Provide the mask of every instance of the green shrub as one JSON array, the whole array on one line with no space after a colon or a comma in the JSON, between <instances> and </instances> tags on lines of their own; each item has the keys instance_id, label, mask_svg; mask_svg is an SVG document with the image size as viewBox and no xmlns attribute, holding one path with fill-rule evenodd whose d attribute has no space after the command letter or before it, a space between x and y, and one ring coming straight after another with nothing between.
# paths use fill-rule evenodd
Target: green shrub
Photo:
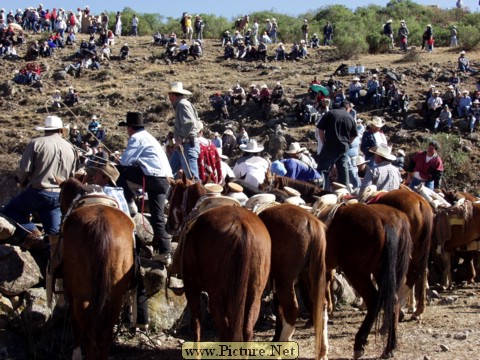
<instances>
[{"instance_id":1,"label":"green shrub","mask_svg":"<svg viewBox=\"0 0 480 360\"><path fill-rule=\"evenodd\" d=\"M354 58L361 54L367 53L368 45L365 39L356 34L351 34L350 36L344 35L340 35L335 38L335 44L337 48L337 59L349 59Z\"/></svg>"},{"instance_id":2,"label":"green shrub","mask_svg":"<svg viewBox=\"0 0 480 360\"><path fill-rule=\"evenodd\" d=\"M473 26L469 25L467 26L463 26L459 27L458 32L458 36L457 34L459 44L461 48L467 51L472 50L479 44L480 40L480 34L477 28Z\"/></svg>"}]
</instances>

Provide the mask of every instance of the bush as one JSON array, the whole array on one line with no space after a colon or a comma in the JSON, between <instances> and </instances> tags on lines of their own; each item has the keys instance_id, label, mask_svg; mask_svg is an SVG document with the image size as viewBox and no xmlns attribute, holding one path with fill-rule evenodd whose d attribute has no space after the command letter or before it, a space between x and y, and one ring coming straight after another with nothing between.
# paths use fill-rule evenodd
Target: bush
<instances>
[{"instance_id":1,"label":"bush","mask_svg":"<svg viewBox=\"0 0 480 360\"><path fill-rule=\"evenodd\" d=\"M368 47L367 43L364 38L362 38L356 34L351 34L350 36L344 35L340 35L335 38L335 44L337 48L337 59L343 59L347 60L348 59L354 58L361 54L367 53Z\"/></svg>"},{"instance_id":2,"label":"bush","mask_svg":"<svg viewBox=\"0 0 480 360\"><path fill-rule=\"evenodd\" d=\"M461 48L467 51L472 50L479 44L480 40L480 33L479 33L477 28L473 26L469 25L467 26L463 26L458 28L458 34L459 44Z\"/></svg>"},{"instance_id":3,"label":"bush","mask_svg":"<svg viewBox=\"0 0 480 360\"><path fill-rule=\"evenodd\" d=\"M368 45L368 52L372 54L381 53L387 53L389 48L390 41L391 40L384 35L379 34L381 33L372 33L368 35L367 34L366 41Z\"/></svg>"}]
</instances>

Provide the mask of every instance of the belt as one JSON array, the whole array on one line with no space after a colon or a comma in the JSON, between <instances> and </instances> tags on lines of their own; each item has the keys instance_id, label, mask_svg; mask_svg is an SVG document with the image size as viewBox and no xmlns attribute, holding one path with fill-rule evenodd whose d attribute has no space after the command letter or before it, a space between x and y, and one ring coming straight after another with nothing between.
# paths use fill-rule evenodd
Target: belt
<instances>
[{"instance_id":1,"label":"belt","mask_svg":"<svg viewBox=\"0 0 480 360\"><path fill-rule=\"evenodd\" d=\"M61 192L61 188L42 188L32 187L32 188L37 190L42 191L52 192L59 193Z\"/></svg>"}]
</instances>

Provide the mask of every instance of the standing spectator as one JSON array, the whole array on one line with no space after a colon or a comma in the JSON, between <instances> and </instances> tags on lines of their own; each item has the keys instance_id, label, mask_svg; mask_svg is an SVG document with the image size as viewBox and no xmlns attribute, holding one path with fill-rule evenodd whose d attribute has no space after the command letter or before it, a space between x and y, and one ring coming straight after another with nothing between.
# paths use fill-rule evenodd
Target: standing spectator
<instances>
[{"instance_id":1,"label":"standing spectator","mask_svg":"<svg viewBox=\"0 0 480 360\"><path fill-rule=\"evenodd\" d=\"M476 125L480 119L480 101L477 99L475 99L472 104L472 106L470 110L470 114L468 115L469 125L469 129L470 133L473 133Z\"/></svg>"},{"instance_id":2,"label":"standing spectator","mask_svg":"<svg viewBox=\"0 0 480 360\"><path fill-rule=\"evenodd\" d=\"M120 37L122 33L122 24L121 15L120 11L117 11L116 15L115 28L114 32L115 36Z\"/></svg>"},{"instance_id":3,"label":"standing spectator","mask_svg":"<svg viewBox=\"0 0 480 360\"><path fill-rule=\"evenodd\" d=\"M394 43L393 30L391 25L392 23L392 19L390 19L384 24L383 29L383 34L389 38L389 47L393 49L394 47Z\"/></svg>"},{"instance_id":4,"label":"standing spectator","mask_svg":"<svg viewBox=\"0 0 480 360\"><path fill-rule=\"evenodd\" d=\"M277 42L278 28L278 24L276 19L274 18L272 18L271 27L271 31L270 29L269 35L271 39L273 44L276 44Z\"/></svg>"},{"instance_id":5,"label":"standing spectator","mask_svg":"<svg viewBox=\"0 0 480 360\"><path fill-rule=\"evenodd\" d=\"M455 25L453 25L450 34L450 47L456 47L458 46L457 33L457 29Z\"/></svg>"},{"instance_id":6,"label":"standing spectator","mask_svg":"<svg viewBox=\"0 0 480 360\"><path fill-rule=\"evenodd\" d=\"M139 20L135 14L134 13L132 20L132 35L134 36L138 36L138 28Z\"/></svg>"},{"instance_id":7,"label":"standing spectator","mask_svg":"<svg viewBox=\"0 0 480 360\"><path fill-rule=\"evenodd\" d=\"M426 151L418 152L414 155L408 166L409 175L407 180L411 189L413 189L421 183L426 187L432 190L440 187L441 183L441 178L444 171L443 162L438 153L439 145L436 141L430 142Z\"/></svg>"},{"instance_id":8,"label":"standing spectator","mask_svg":"<svg viewBox=\"0 0 480 360\"><path fill-rule=\"evenodd\" d=\"M193 34L192 22L191 15L187 14L185 18L186 37L188 40L192 40Z\"/></svg>"},{"instance_id":9,"label":"standing spectator","mask_svg":"<svg viewBox=\"0 0 480 360\"><path fill-rule=\"evenodd\" d=\"M270 20L270 19L267 18L265 21L265 31L268 36L269 37L270 37L270 33L272 29L272 24Z\"/></svg>"},{"instance_id":10,"label":"standing spectator","mask_svg":"<svg viewBox=\"0 0 480 360\"><path fill-rule=\"evenodd\" d=\"M408 39L409 31L406 25L405 20L402 20L400 23L400 27L398 31L398 35L400 39L400 49L405 52L407 51L408 45Z\"/></svg>"},{"instance_id":11,"label":"standing spectator","mask_svg":"<svg viewBox=\"0 0 480 360\"><path fill-rule=\"evenodd\" d=\"M224 132L223 134L222 141L222 153L228 157L232 156L237 143L236 138L231 128L227 128Z\"/></svg>"},{"instance_id":12,"label":"standing spectator","mask_svg":"<svg viewBox=\"0 0 480 360\"><path fill-rule=\"evenodd\" d=\"M258 19L255 18L254 21L252 28L252 31L253 45L256 46L258 45L259 29Z\"/></svg>"},{"instance_id":13,"label":"standing spectator","mask_svg":"<svg viewBox=\"0 0 480 360\"><path fill-rule=\"evenodd\" d=\"M21 246L28 249L32 247L45 247L44 238L40 237L41 233L31 221L31 214L37 213L43 226L43 230L51 244L51 252L54 252L56 244L52 242L52 237L59 234L61 222L60 197L60 186L57 182L58 178L66 180L75 173L76 153L73 147L62 137L63 123L58 116L46 116L44 125L34 128L38 131L44 131L44 136L38 137L29 142L21 158L17 177L17 181L24 190L12 199L5 207L3 213L20 225L16 230L16 235L25 240Z\"/></svg>"},{"instance_id":14,"label":"standing spectator","mask_svg":"<svg viewBox=\"0 0 480 360\"><path fill-rule=\"evenodd\" d=\"M153 258L168 265L171 263L171 237L165 230L165 219L164 210L166 197L169 187L169 183L167 178L173 177L171 168L164 150L158 142L150 133L145 130L143 115L137 112L129 112L126 117L126 121L122 121L117 125L126 127L129 137L127 146L120 159L118 168L120 175L116 183L123 188L128 205L130 214L134 214L138 211L134 201L134 193L128 185L128 181L144 186L149 198L152 228L154 232L153 243L154 250L157 255Z\"/></svg>"},{"instance_id":15,"label":"standing spectator","mask_svg":"<svg viewBox=\"0 0 480 360\"><path fill-rule=\"evenodd\" d=\"M399 189L402 182L401 174L399 168L393 165L392 162L396 160L396 156L391 153L392 149L386 144L382 144L377 147L369 150L374 154L374 158L375 166L367 170L361 184L359 193L361 196L365 188L371 185L376 185L378 191L382 190L389 191Z\"/></svg>"},{"instance_id":16,"label":"standing spectator","mask_svg":"<svg viewBox=\"0 0 480 360\"><path fill-rule=\"evenodd\" d=\"M302 33L302 38L307 44L308 40L308 33L309 27L308 20L306 19L304 19L303 24L301 27Z\"/></svg>"},{"instance_id":17,"label":"standing spectator","mask_svg":"<svg viewBox=\"0 0 480 360\"><path fill-rule=\"evenodd\" d=\"M370 152L370 150L382 144L387 144L387 139L381 128L385 125L385 121L382 117L374 116L368 124L367 130L363 132L360 148L363 153L365 157L369 162L369 166L372 167L374 164L373 153Z\"/></svg>"},{"instance_id":18,"label":"standing spectator","mask_svg":"<svg viewBox=\"0 0 480 360\"><path fill-rule=\"evenodd\" d=\"M182 82L171 82L169 88L168 97L175 110L175 115L174 134L176 150L170 159L170 164L175 175L181 168L189 179L199 179L198 168L198 160L200 149L198 138L198 132L200 129L200 120L199 122L197 111L191 102L184 96L191 95L191 92L184 89Z\"/></svg>"},{"instance_id":19,"label":"standing spectator","mask_svg":"<svg viewBox=\"0 0 480 360\"><path fill-rule=\"evenodd\" d=\"M200 15L196 15L194 25L194 33L195 39L203 40L203 31L205 24L203 20Z\"/></svg>"},{"instance_id":20,"label":"standing spectator","mask_svg":"<svg viewBox=\"0 0 480 360\"><path fill-rule=\"evenodd\" d=\"M320 120L317 125L319 132L319 136L323 144L322 149L318 158L318 172L322 174L325 180L328 178L328 174L335 163L338 175L338 181L350 188L350 181L348 172L349 164L349 158L347 154L350 144L357 135L357 131L355 121L349 113L350 109L349 103L345 102L340 109L333 109L326 113Z\"/></svg>"},{"instance_id":21,"label":"standing spectator","mask_svg":"<svg viewBox=\"0 0 480 360\"><path fill-rule=\"evenodd\" d=\"M429 43L430 40L433 40L433 36L431 24L428 24L426 27L424 32L422 36L422 45L421 49L426 51L429 52L430 52L430 48Z\"/></svg>"},{"instance_id":22,"label":"standing spectator","mask_svg":"<svg viewBox=\"0 0 480 360\"><path fill-rule=\"evenodd\" d=\"M329 21L327 21L327 23L324 27L323 29L324 39L323 45L326 46L330 46L330 44L332 40L333 31L333 27Z\"/></svg>"}]
</instances>

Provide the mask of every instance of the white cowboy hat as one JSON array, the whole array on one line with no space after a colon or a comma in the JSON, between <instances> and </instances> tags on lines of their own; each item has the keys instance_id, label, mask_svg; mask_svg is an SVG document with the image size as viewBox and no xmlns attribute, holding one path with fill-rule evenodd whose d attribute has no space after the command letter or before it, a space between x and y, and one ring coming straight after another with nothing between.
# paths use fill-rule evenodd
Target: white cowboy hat
<instances>
[{"instance_id":1,"label":"white cowboy hat","mask_svg":"<svg viewBox=\"0 0 480 360\"><path fill-rule=\"evenodd\" d=\"M275 201L275 194L263 193L261 194L257 194L250 197L247 201L245 205L245 207L249 209L253 209L255 206L266 203L270 203Z\"/></svg>"},{"instance_id":2,"label":"white cowboy hat","mask_svg":"<svg viewBox=\"0 0 480 360\"><path fill-rule=\"evenodd\" d=\"M223 190L223 188L221 185L213 183L208 183L204 185L204 186L207 192L207 194L221 194Z\"/></svg>"},{"instance_id":3,"label":"white cowboy hat","mask_svg":"<svg viewBox=\"0 0 480 360\"><path fill-rule=\"evenodd\" d=\"M461 51L460 54L460 55L464 55L467 53L465 51Z\"/></svg>"},{"instance_id":4,"label":"white cowboy hat","mask_svg":"<svg viewBox=\"0 0 480 360\"><path fill-rule=\"evenodd\" d=\"M183 87L183 83L181 82L173 82L169 84L169 89L168 93L175 93L185 95L190 95L193 94L189 91L184 89Z\"/></svg>"},{"instance_id":5,"label":"white cowboy hat","mask_svg":"<svg viewBox=\"0 0 480 360\"><path fill-rule=\"evenodd\" d=\"M376 126L376 127L380 128L384 126L386 122L385 121L383 118L376 116L374 116L370 122L370 125Z\"/></svg>"},{"instance_id":6,"label":"white cowboy hat","mask_svg":"<svg viewBox=\"0 0 480 360\"><path fill-rule=\"evenodd\" d=\"M301 196L301 193L297 190L293 188L286 186L282 189L291 197L297 197Z\"/></svg>"},{"instance_id":7,"label":"white cowboy hat","mask_svg":"<svg viewBox=\"0 0 480 360\"><path fill-rule=\"evenodd\" d=\"M360 81L360 78L359 77L355 77L351 80L354 81Z\"/></svg>"},{"instance_id":8,"label":"white cowboy hat","mask_svg":"<svg viewBox=\"0 0 480 360\"><path fill-rule=\"evenodd\" d=\"M312 204L313 210L318 210L322 209L327 206L337 204L338 199L336 194L327 194L320 197L317 197L317 199L313 205Z\"/></svg>"},{"instance_id":9,"label":"white cowboy hat","mask_svg":"<svg viewBox=\"0 0 480 360\"><path fill-rule=\"evenodd\" d=\"M397 149L397 155L404 156L406 155L405 151L403 149L399 149L398 151Z\"/></svg>"},{"instance_id":10,"label":"white cowboy hat","mask_svg":"<svg viewBox=\"0 0 480 360\"><path fill-rule=\"evenodd\" d=\"M367 90L363 89L361 90L360 90L359 94L361 95L359 96L363 96L362 97L367 95ZM351 105L353 105L352 103Z\"/></svg>"},{"instance_id":11,"label":"white cowboy hat","mask_svg":"<svg viewBox=\"0 0 480 360\"><path fill-rule=\"evenodd\" d=\"M228 135L234 135L232 130L230 129L226 129L228 130L225 130L223 134Z\"/></svg>"},{"instance_id":12,"label":"white cowboy hat","mask_svg":"<svg viewBox=\"0 0 480 360\"><path fill-rule=\"evenodd\" d=\"M360 155L355 158L355 162L356 166L358 166L368 163L368 159L367 161L362 155Z\"/></svg>"},{"instance_id":13,"label":"white cowboy hat","mask_svg":"<svg viewBox=\"0 0 480 360\"><path fill-rule=\"evenodd\" d=\"M250 139L247 144L242 144L239 146L242 151L246 152L255 153L260 152L264 150L264 146L260 145L258 145L256 140L254 139Z\"/></svg>"},{"instance_id":14,"label":"white cowboy hat","mask_svg":"<svg viewBox=\"0 0 480 360\"><path fill-rule=\"evenodd\" d=\"M61 119L59 117L55 116L47 116L45 119L45 123L43 127L39 126L35 127L35 130L40 131L45 131L62 129L63 127L63 123Z\"/></svg>"},{"instance_id":15,"label":"white cowboy hat","mask_svg":"<svg viewBox=\"0 0 480 360\"><path fill-rule=\"evenodd\" d=\"M301 147L299 143L297 142L292 142L289 147L289 149L285 151L285 153L290 154L297 154L307 149L305 147Z\"/></svg>"},{"instance_id":16,"label":"white cowboy hat","mask_svg":"<svg viewBox=\"0 0 480 360\"><path fill-rule=\"evenodd\" d=\"M304 199L303 199L299 196L292 196L286 199L285 199L284 203L300 206L301 205L306 205L306 203Z\"/></svg>"},{"instance_id":17,"label":"white cowboy hat","mask_svg":"<svg viewBox=\"0 0 480 360\"><path fill-rule=\"evenodd\" d=\"M394 20L391 19L387 20L387 23L392 23L392 21Z\"/></svg>"},{"instance_id":18,"label":"white cowboy hat","mask_svg":"<svg viewBox=\"0 0 480 360\"><path fill-rule=\"evenodd\" d=\"M391 147L386 144L381 144L376 147L371 149L369 149L369 152L376 154L388 160L392 161L396 160L396 156L392 154L392 147Z\"/></svg>"}]
</instances>

